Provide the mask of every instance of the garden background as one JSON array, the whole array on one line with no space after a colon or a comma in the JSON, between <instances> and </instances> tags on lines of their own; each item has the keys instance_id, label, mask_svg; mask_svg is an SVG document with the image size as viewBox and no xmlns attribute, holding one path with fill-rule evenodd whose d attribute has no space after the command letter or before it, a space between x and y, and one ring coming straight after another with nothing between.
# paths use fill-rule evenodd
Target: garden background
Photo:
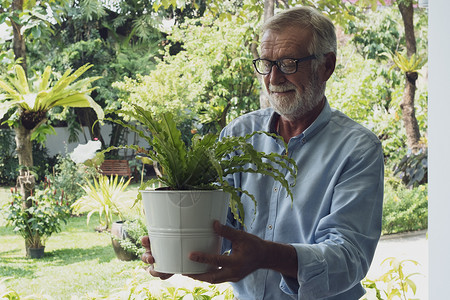
<instances>
[{"instance_id":1,"label":"garden background","mask_svg":"<svg viewBox=\"0 0 450 300\"><path fill-rule=\"evenodd\" d=\"M58 80L66 70L92 64L81 78L97 79L82 87L109 117L122 118L120 111L128 110L131 104L138 104L157 114L172 112L180 123L186 143L196 133L217 132L233 118L258 108L264 103L259 80L252 68L251 62L258 50L258 28L269 8L256 1L155 2L151 1L85 1L80 2L50 1L25 2L20 9L15 1L1 1L0 22L5 33L0 40L1 75L4 80L16 73L15 63L22 65L30 82L38 82L47 66L51 66L54 81ZM391 3L378 3L374 1L307 1L325 11L338 26L339 48L337 68L327 87L327 96L330 104L371 129L383 143L386 166L386 190L382 233L388 234L427 228L427 32L428 16L426 10L407 0ZM12 277L5 281L6 289L15 289L21 296L47 294L59 299L69 299L71 295L83 297L91 293L110 294L117 288L128 291L134 285L126 283L142 265L139 261L123 262L115 258L110 235L93 231L99 221L98 210L71 211L65 224L47 240L44 259L32 260L25 258L25 245L20 235L15 235L12 227L6 227L6 216L11 210L11 188L24 170L30 170L36 179L36 188L44 190L44 178L48 178L58 195L48 201L58 207L64 190L64 203L70 205L88 192L96 168L85 177L86 168L70 160L69 149L56 156L46 146L47 137L55 132L53 127L64 127L68 134L60 139L70 145L99 139L103 148L136 138L119 126L111 125L107 134L100 123L95 123L96 115L91 108L54 106L48 109L32 131L32 164L24 163L20 165L14 136L21 120L15 103L3 98L1 102L3 111L0 150L0 181L3 187L0 199L2 205L1 234L1 277ZM418 134L411 138L405 118L405 92L417 74L412 101ZM152 168L147 166L142 173L143 164L132 153L112 152L107 159L127 158L140 175L153 176ZM412 11L415 46L412 54L406 14ZM124 188L125 196L117 199L134 199L137 192L137 182ZM18 25L25 45L20 53L14 30ZM126 215L136 215L129 204L119 210ZM114 221L122 217L117 211L111 211ZM86 224L87 212L93 212L90 223ZM89 86L97 86L95 90L89 92ZM275 10L284 8L279 2ZM80 130L84 126L93 130Z\"/></svg>"}]
</instances>

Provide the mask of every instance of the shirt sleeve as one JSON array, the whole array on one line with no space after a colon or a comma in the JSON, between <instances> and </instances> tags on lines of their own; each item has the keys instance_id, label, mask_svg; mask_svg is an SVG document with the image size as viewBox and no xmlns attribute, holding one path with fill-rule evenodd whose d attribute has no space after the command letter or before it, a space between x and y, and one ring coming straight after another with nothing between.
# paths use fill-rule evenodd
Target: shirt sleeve
<instances>
[{"instance_id":1,"label":"shirt sleeve","mask_svg":"<svg viewBox=\"0 0 450 300\"><path fill-rule=\"evenodd\" d=\"M315 233L315 244L309 244L293 243L292 246L296 249L298 260L298 266L297 281L293 278L282 277L279 288L285 293L293 295L298 294L298 299L317 299L343 293L358 284L365 276L370 266L381 232L382 211L384 178L384 159L380 144L376 144L362 154L348 161L334 188L330 209L330 213L321 219Z\"/></svg>"}]
</instances>

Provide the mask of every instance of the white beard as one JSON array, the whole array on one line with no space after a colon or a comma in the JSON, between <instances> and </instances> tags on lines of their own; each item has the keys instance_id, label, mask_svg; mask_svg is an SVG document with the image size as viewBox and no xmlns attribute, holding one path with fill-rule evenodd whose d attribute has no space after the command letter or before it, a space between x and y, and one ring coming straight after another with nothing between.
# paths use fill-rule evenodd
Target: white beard
<instances>
[{"instance_id":1,"label":"white beard","mask_svg":"<svg viewBox=\"0 0 450 300\"><path fill-rule=\"evenodd\" d=\"M298 120L303 118L314 109L317 107L324 97L325 86L325 82L321 85L318 84L318 78L315 74L309 83L305 86L305 90L300 93L292 83L288 82L282 85L269 85L269 91L274 92L282 92L290 90L295 90L295 94L292 96L281 96L271 93L268 98L271 105L277 113L290 120Z\"/></svg>"}]
</instances>

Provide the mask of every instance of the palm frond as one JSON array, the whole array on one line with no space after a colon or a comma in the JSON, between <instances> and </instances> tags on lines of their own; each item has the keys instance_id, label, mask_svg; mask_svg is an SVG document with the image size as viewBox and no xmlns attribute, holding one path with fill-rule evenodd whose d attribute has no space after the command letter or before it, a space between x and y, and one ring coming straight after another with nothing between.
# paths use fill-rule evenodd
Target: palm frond
<instances>
[{"instance_id":1,"label":"palm frond","mask_svg":"<svg viewBox=\"0 0 450 300\"><path fill-rule=\"evenodd\" d=\"M90 77L78 80L82 74L93 66L90 64L86 64L72 73L72 69L68 69L58 81L51 87L51 67L46 67L37 86L30 87L23 69L19 64L15 66L16 75L9 79L9 83L0 80L0 90L5 92L0 94L0 99L3 99L0 112L2 118L8 110L14 107L19 107L24 111L31 113L35 112L44 113L56 106L71 107L92 107L100 120L105 117L102 108L88 95L95 89L90 87L91 83L102 77Z\"/></svg>"},{"instance_id":2,"label":"palm frond","mask_svg":"<svg viewBox=\"0 0 450 300\"><path fill-rule=\"evenodd\" d=\"M17 64L16 66L15 64L15 70L16 76L15 78L11 80L11 82L19 93L22 94L26 94L30 93L28 81L24 70L22 66Z\"/></svg>"},{"instance_id":3,"label":"palm frond","mask_svg":"<svg viewBox=\"0 0 450 300\"><path fill-rule=\"evenodd\" d=\"M44 71L42 75L41 80L39 86L39 92L43 92L48 89L49 85L50 85L51 67L49 66L47 66Z\"/></svg>"},{"instance_id":4,"label":"palm frond","mask_svg":"<svg viewBox=\"0 0 450 300\"><path fill-rule=\"evenodd\" d=\"M396 66L402 71L406 73L409 72L416 72L420 70L426 63L427 61L426 57L417 55L418 54L413 54L410 58L398 52L395 52L392 56L392 58Z\"/></svg>"}]
</instances>

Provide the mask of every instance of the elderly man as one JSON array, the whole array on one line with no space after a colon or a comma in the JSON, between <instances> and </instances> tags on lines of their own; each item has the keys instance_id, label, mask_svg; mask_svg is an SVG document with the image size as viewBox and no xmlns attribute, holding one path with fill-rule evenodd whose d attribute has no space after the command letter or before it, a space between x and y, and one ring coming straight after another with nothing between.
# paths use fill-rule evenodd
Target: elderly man
<instances>
[{"instance_id":1,"label":"elderly man","mask_svg":"<svg viewBox=\"0 0 450 300\"><path fill-rule=\"evenodd\" d=\"M244 173L229 178L230 184L239 186L256 196L257 206L245 195L241 196L247 216L256 216L245 220L245 226L239 226L230 215L227 226L215 222L214 227L217 234L224 237L224 251L231 250L228 255L210 255L202 253L191 253L190 259L218 267L214 271L190 277L213 283L231 281L237 299L338 299L347 300L358 299L365 293L360 283L368 271L381 231L384 165L381 144L375 135L340 112L330 108L325 93L326 82L334 71L336 60L336 38L334 26L329 19L313 8L301 7L287 10L276 15L264 25L261 43L261 57L254 60L255 70L263 76L271 107L253 112L237 118L224 129L220 136L241 136L257 130L265 130L279 134L288 145L288 155L297 162L299 171L296 184L293 188L294 202L290 201L285 190L270 177ZM284 149L281 141L264 135L255 135L251 141L258 151L283 153ZM148 251L143 257L144 262L155 262ZM170 276L150 271L152 275L164 278ZM149 247L148 239L144 239L144 244Z\"/></svg>"}]
</instances>

